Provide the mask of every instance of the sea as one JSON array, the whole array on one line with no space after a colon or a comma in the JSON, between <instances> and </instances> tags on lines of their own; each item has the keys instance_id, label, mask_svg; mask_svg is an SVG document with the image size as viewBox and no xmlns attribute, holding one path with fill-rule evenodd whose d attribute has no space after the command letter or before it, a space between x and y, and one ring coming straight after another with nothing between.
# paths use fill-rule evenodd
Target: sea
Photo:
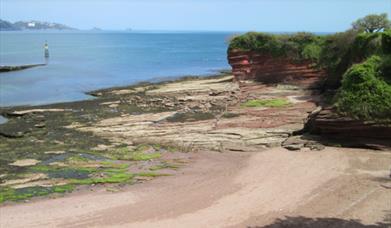
<instances>
[{"instance_id":1,"label":"sea","mask_svg":"<svg viewBox=\"0 0 391 228\"><path fill-rule=\"evenodd\" d=\"M16 65L44 63L44 43L48 42L50 55L47 65L20 71L0 73L0 107L27 105L36 105L92 99L86 92L103 88L131 85L139 82L164 80L176 78L183 76L199 76L210 75L230 68L227 62L227 41L234 34L230 32L160 32L156 31L110 32L61 32L0 32L0 65Z\"/></svg>"}]
</instances>

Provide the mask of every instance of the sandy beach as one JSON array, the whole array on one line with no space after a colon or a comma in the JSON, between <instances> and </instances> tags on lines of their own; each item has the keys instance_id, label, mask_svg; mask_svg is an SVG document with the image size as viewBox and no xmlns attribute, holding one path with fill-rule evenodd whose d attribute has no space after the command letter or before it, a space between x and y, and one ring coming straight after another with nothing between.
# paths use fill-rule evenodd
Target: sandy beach
<instances>
[{"instance_id":1,"label":"sandy beach","mask_svg":"<svg viewBox=\"0 0 391 228\"><path fill-rule=\"evenodd\" d=\"M296 225L288 227L304 227L308 222L313 227L368 227L362 224L375 224L379 222L386 223L390 215L390 190L381 185L387 183L388 166L391 161L390 153L355 149L327 148L321 152L306 151L293 152L280 148L276 148L257 153L227 153L205 152L192 154L192 163L174 176L164 177L145 183L128 187L118 192L108 192L102 189L96 191L71 194L62 198L41 200L36 202L1 207L1 227L207 227L261 227L272 223L277 219L287 220ZM385 225L375 225L370 227L388 227ZM283 227L278 225L269 227Z\"/></svg>"}]
</instances>

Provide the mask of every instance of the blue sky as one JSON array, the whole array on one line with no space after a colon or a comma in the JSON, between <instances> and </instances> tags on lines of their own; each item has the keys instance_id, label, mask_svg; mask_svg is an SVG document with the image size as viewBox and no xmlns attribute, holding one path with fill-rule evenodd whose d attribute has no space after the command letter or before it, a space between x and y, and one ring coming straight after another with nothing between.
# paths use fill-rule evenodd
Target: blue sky
<instances>
[{"instance_id":1,"label":"blue sky","mask_svg":"<svg viewBox=\"0 0 391 228\"><path fill-rule=\"evenodd\" d=\"M95 27L115 30L129 28L141 30L177 30L228 31L247 31L251 30L276 32L281 31L297 31L328 32L343 31L349 28L352 21L371 13L380 13L385 12L391 15L391 0L0 0L0 18L12 21L32 19L62 23L82 29L88 29Z\"/></svg>"}]
</instances>

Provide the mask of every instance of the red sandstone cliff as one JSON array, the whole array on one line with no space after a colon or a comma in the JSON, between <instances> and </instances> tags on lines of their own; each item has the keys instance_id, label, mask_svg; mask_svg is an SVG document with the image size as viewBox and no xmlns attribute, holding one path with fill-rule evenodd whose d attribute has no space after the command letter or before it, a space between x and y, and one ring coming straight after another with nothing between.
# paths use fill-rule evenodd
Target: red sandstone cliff
<instances>
[{"instance_id":1,"label":"red sandstone cliff","mask_svg":"<svg viewBox=\"0 0 391 228\"><path fill-rule=\"evenodd\" d=\"M279 58L248 51L239 51L235 50L228 53L228 60L236 80L244 80L251 79L266 83L286 83L300 85L309 88L316 87L326 79L324 71L313 68L310 61L298 63L287 58L279 57ZM391 148L391 123L385 124L381 124L371 123L366 121L354 120L350 118L339 115L336 111L331 108L325 108L316 114L310 117L306 125L307 131L315 134L327 136L333 138L349 140L350 144L355 146L370 145L384 145Z\"/></svg>"},{"instance_id":2,"label":"red sandstone cliff","mask_svg":"<svg viewBox=\"0 0 391 228\"><path fill-rule=\"evenodd\" d=\"M229 63L232 67L233 74L237 80L242 80L251 79L267 83L286 83L301 84L307 86L312 86L323 80L325 75L323 71L313 68L310 61L308 61L297 63L287 58L281 57L276 58L269 55L265 55L254 52L233 50L228 52L228 59Z\"/></svg>"},{"instance_id":3,"label":"red sandstone cliff","mask_svg":"<svg viewBox=\"0 0 391 228\"><path fill-rule=\"evenodd\" d=\"M391 122L378 123L371 121L356 120L351 118L339 115L336 111L331 108L325 108L317 113L309 117L308 121L306 124L306 130L313 134L322 135L332 139L343 140L342 143L347 145L360 147L364 146L378 148L387 147L391 147Z\"/></svg>"}]
</instances>

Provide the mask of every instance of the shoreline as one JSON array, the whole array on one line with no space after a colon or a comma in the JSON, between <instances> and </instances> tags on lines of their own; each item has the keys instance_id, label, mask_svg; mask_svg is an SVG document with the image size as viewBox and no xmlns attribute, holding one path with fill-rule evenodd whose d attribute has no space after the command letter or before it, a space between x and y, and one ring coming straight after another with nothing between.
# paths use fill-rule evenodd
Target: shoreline
<instances>
[{"instance_id":1,"label":"shoreline","mask_svg":"<svg viewBox=\"0 0 391 228\"><path fill-rule=\"evenodd\" d=\"M43 63L41 64L31 64L23 65L7 66L0 66L0 73L6 73L15 71L19 71L28 69L41 66L45 66L48 64Z\"/></svg>"},{"instance_id":2,"label":"shoreline","mask_svg":"<svg viewBox=\"0 0 391 228\"><path fill-rule=\"evenodd\" d=\"M269 224L281 216L336 217L344 224L350 219L361 219L368 224L383 221L385 199L388 191L381 185L387 185L387 162L391 161L390 151L381 152L370 150L339 148L342 144L330 142L314 135L293 135L299 130L303 129L305 120L322 99L313 90L299 85L280 84L268 85L253 81L235 82L231 74L211 77L184 78L177 80L92 91L98 93L96 99L40 106L0 109L9 119L7 123L0 125L1 176L0 181L0 209L3 216L2 222L10 227L27 226L42 226L42 221L55 225L67 225L84 224L95 226L131 225L138 227L165 226L174 218L179 223L194 226L201 216L210 215L216 227L241 224L245 226ZM69 205L48 215L42 212L42 208L56 208L60 204ZM375 213L368 215L352 205L369 204L368 209ZM221 205L227 208L238 202L243 202L231 213L215 205ZM322 207L324 202L333 207L334 212L344 210L344 214L330 213ZM135 212L134 208L146 208L131 216L118 207ZM15 214L21 211L26 218L17 220ZM366 193L376 192L376 199ZM293 187L299 191L283 191ZM104 225L98 215L104 216ZM228 225L227 218L234 218ZM284 209L277 213L274 208ZM318 214L312 213L315 206ZM173 213L167 214L167 207ZM274 205L265 209L264 205ZM293 198L303 200L295 202ZM73 205L82 205L79 209ZM111 219L114 213L117 219Z\"/></svg>"},{"instance_id":3,"label":"shoreline","mask_svg":"<svg viewBox=\"0 0 391 228\"><path fill-rule=\"evenodd\" d=\"M178 164L167 161L163 156L181 156L182 152L198 150L229 151L252 151L280 145L294 131L302 129L302 119L316 107L310 100L305 102L293 100L288 102L288 98L294 94L306 94L305 90L273 86L268 88L256 83L240 88L231 75L221 74L217 76L184 78L156 83L147 83L125 87L93 91L99 96L95 99L30 107L14 107L0 110L1 114L9 120L0 126L2 158L2 172L6 175L0 177L3 186L9 186L6 194L10 197L18 193L11 189L38 186L54 186L40 190L45 192L56 191L56 182L60 181L60 186L76 183L111 182L113 177L109 172L107 178L89 179L101 169L84 170L85 160L97 167L106 166L100 159L109 159L113 166L125 159L124 166L151 160L151 166L176 167ZM283 100L289 103L271 109L267 106L258 108L244 107L245 101L255 96L261 97L275 90L274 100L278 101ZM151 172L147 169L129 173L121 169L117 170L125 179L116 179L119 183L141 177L138 173ZM24 180L15 179L13 175L15 168L19 174L31 176ZM272 109L281 114L277 120L271 114ZM77 181L72 179L80 176L91 180ZM283 110L297 110L293 116ZM175 155L166 155L169 150L178 151ZM258 122L264 118L270 118L272 122ZM74 174L70 175L66 174L70 168ZM247 93L247 89L258 92ZM57 178L62 177L66 179L62 181ZM119 130L124 126L129 129ZM254 111L260 113L258 118ZM77 161L74 168L73 159ZM116 135L122 132L127 135ZM158 174L147 174L153 176Z\"/></svg>"},{"instance_id":4,"label":"shoreline","mask_svg":"<svg viewBox=\"0 0 391 228\"><path fill-rule=\"evenodd\" d=\"M158 85L173 82L186 80L193 79L202 79L215 78L222 77L228 75L232 75L231 70L227 69L220 69L222 70L217 70L213 73L202 75L187 75L177 76L169 77L171 76L163 77L153 78L149 80L132 83L127 85L119 86L108 87L89 91L85 92L80 92L86 95L91 96L91 99L95 99L97 98L96 93L120 89L127 89L139 87L145 85ZM24 109L38 107L46 107L58 105L62 104L75 103L86 101L89 101L90 99L80 99L82 100L68 101L63 101L65 102L60 101L52 103L32 105L20 105L0 106L0 115L5 110L20 109Z\"/></svg>"}]
</instances>

